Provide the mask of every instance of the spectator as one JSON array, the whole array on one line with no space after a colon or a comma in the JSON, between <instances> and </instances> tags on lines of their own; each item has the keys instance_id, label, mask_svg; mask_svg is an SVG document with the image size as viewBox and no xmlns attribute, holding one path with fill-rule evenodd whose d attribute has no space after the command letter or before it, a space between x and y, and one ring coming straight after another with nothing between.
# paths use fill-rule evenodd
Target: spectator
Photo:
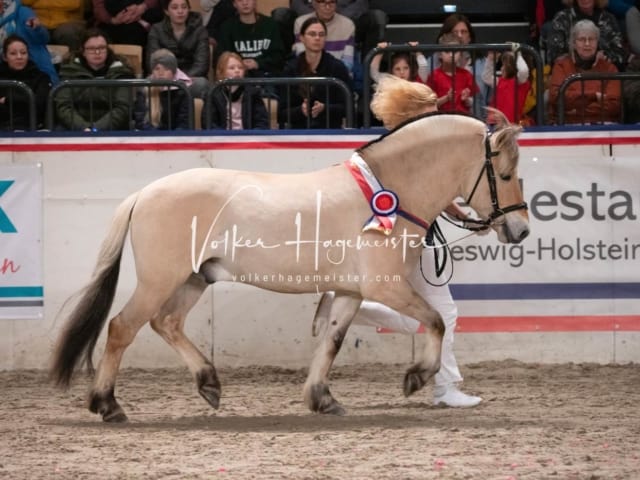
<instances>
[{"instance_id":1,"label":"spectator","mask_svg":"<svg viewBox=\"0 0 640 480\"><path fill-rule=\"evenodd\" d=\"M527 0L527 6L526 17L529 22L530 31L529 34L529 44L536 48L546 50L546 42L550 28L550 22L554 15L563 8L562 2L558 0Z\"/></svg>"},{"instance_id":2,"label":"spectator","mask_svg":"<svg viewBox=\"0 0 640 480\"><path fill-rule=\"evenodd\" d=\"M488 52L487 59L482 76L484 83L495 88L491 106L501 111L511 123L518 123L522 116L524 103L530 88L529 75L529 69L527 64L518 50L514 55L514 52L507 51L501 54L502 69L500 77L496 80L495 58L496 54L493 52ZM496 123L490 114L487 122L491 124Z\"/></svg>"},{"instance_id":3,"label":"spectator","mask_svg":"<svg viewBox=\"0 0 640 480\"><path fill-rule=\"evenodd\" d=\"M301 26L308 18L315 17L319 19L326 25L327 31L326 38L322 38L325 43L324 50L332 55L337 59L343 62L351 76L353 77L354 63L355 26L349 18L340 14L336 13L336 0L313 0L314 13L299 16L295 21L294 26L295 41L294 48L295 55L301 54L305 49L305 43L302 38L301 31Z\"/></svg>"},{"instance_id":4,"label":"spectator","mask_svg":"<svg viewBox=\"0 0 640 480\"><path fill-rule=\"evenodd\" d=\"M69 87L61 89L55 97L55 106L59 126L68 130L96 131L101 130L128 130L130 126L130 87ZM106 34L97 29L89 29L84 34L80 53L61 66L60 75L63 80L124 79L135 79L133 71L109 48Z\"/></svg>"},{"instance_id":5,"label":"spectator","mask_svg":"<svg viewBox=\"0 0 640 480\"><path fill-rule=\"evenodd\" d=\"M197 12L191 11L189 0L161 0L165 16L162 21L153 25L149 33L147 52L149 56L158 49L165 48L173 52L177 59L179 68L193 80L189 90L193 97L204 98L209 87L208 77L210 66L210 50L207 31L202 24L202 16Z\"/></svg>"},{"instance_id":6,"label":"spectator","mask_svg":"<svg viewBox=\"0 0 640 480\"><path fill-rule=\"evenodd\" d=\"M273 19L258 13L256 9L256 0L234 0L233 4L237 11L237 15L225 21L221 26L219 39L219 48L221 52L228 51L237 53L242 57L247 76L254 77L276 76L281 74L284 63L284 51L278 26Z\"/></svg>"},{"instance_id":7,"label":"spectator","mask_svg":"<svg viewBox=\"0 0 640 480\"><path fill-rule=\"evenodd\" d=\"M278 107L278 118L281 128L341 128L345 112L344 99L339 90L334 87L318 86L313 87L302 85L299 89L283 87ZM325 51L325 45L328 29L326 24L320 19L314 16L310 16L301 24L299 37L304 47L303 52L289 62L284 68L284 76L293 77L306 77L310 76L327 77L334 77L344 82L351 88L351 81L348 70L343 63ZM325 103L328 96L329 104Z\"/></svg>"},{"instance_id":8,"label":"spectator","mask_svg":"<svg viewBox=\"0 0 640 480\"><path fill-rule=\"evenodd\" d=\"M440 66L434 70L429 76L427 80L427 85L435 92L438 97L437 105L439 110L444 111L451 110L469 113L473 103L473 96L478 92L478 88L471 73L466 69L459 66L462 52L444 51L438 53L438 58ZM439 40L439 45L461 45L462 42L459 37L452 33L448 33L441 36Z\"/></svg>"},{"instance_id":9,"label":"spectator","mask_svg":"<svg viewBox=\"0 0 640 480\"><path fill-rule=\"evenodd\" d=\"M162 20L162 13L159 7L158 0L92 0L93 10L96 25L110 38L112 43L119 44L132 44L144 47L147 43L147 38L150 25Z\"/></svg>"},{"instance_id":10,"label":"spectator","mask_svg":"<svg viewBox=\"0 0 640 480\"><path fill-rule=\"evenodd\" d=\"M552 65L560 56L569 52L569 37L573 26L578 20L591 20L600 30L598 50L598 58L605 58L620 68L624 65L625 53L622 44L622 36L616 18L609 12L604 9L608 0L565 0L568 6L556 14L553 18L547 44L547 61Z\"/></svg>"},{"instance_id":11,"label":"spectator","mask_svg":"<svg viewBox=\"0 0 640 480\"><path fill-rule=\"evenodd\" d=\"M256 87L241 85L234 85L227 88L223 87L213 90L212 94L207 99L211 110L211 126L207 125L204 111L202 124L207 128L236 130L249 129L270 129L269 118L260 91ZM216 69L216 80L245 78L246 65L241 56L234 52L224 52L219 58Z\"/></svg>"},{"instance_id":12,"label":"spectator","mask_svg":"<svg viewBox=\"0 0 640 480\"><path fill-rule=\"evenodd\" d=\"M477 92L473 99L473 114L479 118L484 118L486 112L484 108L487 104L488 99L491 95L492 89L483 82L481 77L486 59L482 53L478 51L467 51L460 52L458 66L466 69L471 72L475 81ZM462 14L454 13L445 18L438 35L437 42L444 34L453 34L457 36L462 44L465 45L476 43L476 39L475 32L471 23L467 17ZM437 57L433 63L437 65Z\"/></svg>"},{"instance_id":13,"label":"spectator","mask_svg":"<svg viewBox=\"0 0 640 480\"><path fill-rule=\"evenodd\" d=\"M623 91L625 119L625 123L640 123L640 80L628 80L624 82ZM627 72L640 73L640 57L636 57L630 61L627 68Z\"/></svg>"},{"instance_id":14,"label":"spectator","mask_svg":"<svg viewBox=\"0 0 640 480\"><path fill-rule=\"evenodd\" d=\"M361 53L363 57L380 42L384 40L386 26L388 22L388 16L382 10L370 9L368 0L337 0L337 13L351 19L355 26L355 41L356 47ZM297 17L314 12L313 0L291 0L291 8Z\"/></svg>"},{"instance_id":15,"label":"spectator","mask_svg":"<svg viewBox=\"0 0 640 480\"><path fill-rule=\"evenodd\" d=\"M217 45L217 38L218 40L221 25L228 19L233 17L236 13L236 11L233 5L233 0L199 0L201 8L203 23L208 32L209 38L209 42L215 52Z\"/></svg>"},{"instance_id":16,"label":"spectator","mask_svg":"<svg viewBox=\"0 0 640 480\"><path fill-rule=\"evenodd\" d=\"M404 80L413 81L426 82L429 70L429 62L421 52L412 53L399 51L390 55L388 73ZM380 66L384 53L379 53L372 59L370 67L370 75L372 80L377 84L381 75L380 70ZM391 44L387 42L382 42L377 45L380 48L385 48ZM416 46L418 42L408 42L408 46Z\"/></svg>"},{"instance_id":17,"label":"spectator","mask_svg":"<svg viewBox=\"0 0 640 480\"><path fill-rule=\"evenodd\" d=\"M49 31L50 39L50 43L65 45L69 47L70 51L76 51L79 47L83 31L86 28L84 16L85 10L83 0L23 0L23 4L32 8L44 26Z\"/></svg>"},{"instance_id":18,"label":"spectator","mask_svg":"<svg viewBox=\"0 0 640 480\"><path fill-rule=\"evenodd\" d=\"M137 110L142 118L142 122L138 121L135 128L146 130L151 129L166 130L189 129L189 103L192 99L181 89L172 85L172 87L151 87L148 97L144 95L138 98L138 105ZM183 82L187 86L191 85L191 80L185 73L178 69L176 56L168 49L159 49L152 54L150 60L150 79L165 80L173 80Z\"/></svg>"},{"instance_id":19,"label":"spectator","mask_svg":"<svg viewBox=\"0 0 640 480\"><path fill-rule=\"evenodd\" d=\"M621 31L624 33L625 29L625 18L627 13L629 9L635 5L636 0L608 0L606 7L606 9L614 15L618 21L619 26Z\"/></svg>"},{"instance_id":20,"label":"spectator","mask_svg":"<svg viewBox=\"0 0 640 480\"><path fill-rule=\"evenodd\" d=\"M6 38L13 34L20 36L26 42L28 49L30 58L36 65L39 70L45 72L49 77L53 85L58 83L58 75L51 60L51 56L47 48L47 44L49 41L49 34L31 9L21 5L20 0L0 0L0 44L2 44Z\"/></svg>"},{"instance_id":21,"label":"spectator","mask_svg":"<svg viewBox=\"0 0 640 480\"><path fill-rule=\"evenodd\" d=\"M2 60L0 64L0 80L15 80L25 83L34 94L36 111L36 128L42 128L44 124L47 100L51 87L51 81L48 75L38 69L34 62L30 60L26 43L19 35L12 34L5 39L2 46ZM0 92L0 130L26 130L30 129L29 120L29 100L26 94L20 89L8 89L2 88Z\"/></svg>"},{"instance_id":22,"label":"spectator","mask_svg":"<svg viewBox=\"0 0 640 480\"><path fill-rule=\"evenodd\" d=\"M629 47L632 53L636 56L640 56L640 0L636 0L635 5L628 10L625 17L626 30L629 43Z\"/></svg>"},{"instance_id":23,"label":"spectator","mask_svg":"<svg viewBox=\"0 0 640 480\"><path fill-rule=\"evenodd\" d=\"M564 80L572 74L587 72L614 73L618 71L615 65L604 57L598 55L599 36L600 32L597 26L590 20L585 19L577 22L571 29L569 43L569 53L558 58L552 67L549 100L550 115L553 122L557 121L559 89ZM565 124L592 124L618 122L620 118L620 104L621 92L620 81L614 80L593 80L584 82L576 81L569 85L565 92Z\"/></svg>"}]
</instances>

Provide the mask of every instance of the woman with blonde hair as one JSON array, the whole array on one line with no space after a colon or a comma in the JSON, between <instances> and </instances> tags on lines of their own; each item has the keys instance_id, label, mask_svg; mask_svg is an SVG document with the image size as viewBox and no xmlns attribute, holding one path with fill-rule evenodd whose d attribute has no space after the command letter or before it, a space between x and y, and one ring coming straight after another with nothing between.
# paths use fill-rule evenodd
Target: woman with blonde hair
<instances>
[{"instance_id":1,"label":"woman with blonde hair","mask_svg":"<svg viewBox=\"0 0 640 480\"><path fill-rule=\"evenodd\" d=\"M420 260L409 279L416 292L441 314L445 327L445 332L442 342L441 365L439 372L435 376L435 387L433 393L433 404L437 406L456 407L460 408L477 406L482 401L481 397L465 394L458 387L462 379L453 350L454 333L457 320L457 308L452 298L446 279L439 276L431 283L427 282L423 274L429 277L431 272L436 272L434 247L430 246L424 250ZM382 121L386 128L393 129L415 116L437 111L437 96L428 86L415 82L411 82L386 74L380 81L370 107L375 115ZM383 304L364 300L354 318L352 323L385 328L401 333L417 334L421 324L415 319L401 314ZM325 292L321 298L313 322L313 335L326 326L334 296L333 292ZM467 214L453 202L446 212L459 218L466 218Z\"/></svg>"},{"instance_id":2,"label":"woman with blonde hair","mask_svg":"<svg viewBox=\"0 0 640 480\"><path fill-rule=\"evenodd\" d=\"M547 42L547 62L551 65L562 55L569 53L570 41L570 34L573 26L580 20L591 20L598 28L600 32L596 62L605 58L613 63L620 69L624 65L625 53L622 43L622 34L617 20L613 14L606 10L608 0L562 0L567 7L556 14L551 21L551 28Z\"/></svg>"}]
</instances>

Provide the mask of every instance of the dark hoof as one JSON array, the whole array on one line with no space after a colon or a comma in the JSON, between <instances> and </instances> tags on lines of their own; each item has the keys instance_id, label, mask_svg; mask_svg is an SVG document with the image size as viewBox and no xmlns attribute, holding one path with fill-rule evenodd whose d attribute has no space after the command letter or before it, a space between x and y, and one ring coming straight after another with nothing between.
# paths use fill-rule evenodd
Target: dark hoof
<instances>
[{"instance_id":1,"label":"dark hoof","mask_svg":"<svg viewBox=\"0 0 640 480\"><path fill-rule=\"evenodd\" d=\"M89 410L94 413L101 415L104 422L113 423L122 423L127 421L128 419L122 408L115 399L113 387L105 393L97 393L95 392L90 395L89 406Z\"/></svg>"},{"instance_id":2,"label":"dark hoof","mask_svg":"<svg viewBox=\"0 0 640 480\"><path fill-rule=\"evenodd\" d=\"M427 371L423 369L418 365L414 365L408 369L404 377L403 392L406 397L423 388L427 381L428 377Z\"/></svg>"},{"instance_id":3,"label":"dark hoof","mask_svg":"<svg viewBox=\"0 0 640 480\"><path fill-rule=\"evenodd\" d=\"M221 395L221 386L214 367L209 364L196 374L196 381L199 393L214 409L218 409Z\"/></svg>"},{"instance_id":4,"label":"dark hoof","mask_svg":"<svg viewBox=\"0 0 640 480\"><path fill-rule=\"evenodd\" d=\"M332 397L328 386L324 384L319 385L315 385L311 388L310 407L311 411L322 414L328 414L342 416L348 412Z\"/></svg>"}]
</instances>

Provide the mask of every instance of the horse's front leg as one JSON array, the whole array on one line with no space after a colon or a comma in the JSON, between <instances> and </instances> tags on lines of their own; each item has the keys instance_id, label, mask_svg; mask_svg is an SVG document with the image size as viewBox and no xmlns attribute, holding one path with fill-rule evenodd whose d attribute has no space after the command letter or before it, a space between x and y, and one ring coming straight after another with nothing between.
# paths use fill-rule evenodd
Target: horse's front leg
<instances>
[{"instance_id":1,"label":"horse's front leg","mask_svg":"<svg viewBox=\"0 0 640 480\"><path fill-rule=\"evenodd\" d=\"M406 397L422 388L432 376L436 374L440 368L440 363L442 344L445 328L441 315L432 307L407 283L398 283L391 286L368 293L367 298L384 304L402 314L415 319L424 325L426 336L425 348L421 359L409 368L406 372L403 385L403 391Z\"/></svg>"},{"instance_id":2,"label":"horse's front leg","mask_svg":"<svg viewBox=\"0 0 640 480\"><path fill-rule=\"evenodd\" d=\"M311 411L320 413L340 415L344 415L346 411L333 397L330 392L328 382L328 373L342 345L345 336L353 318L359 308L362 298L359 296L336 293L331 306L325 334L315 352L303 390L305 402Z\"/></svg>"}]
</instances>

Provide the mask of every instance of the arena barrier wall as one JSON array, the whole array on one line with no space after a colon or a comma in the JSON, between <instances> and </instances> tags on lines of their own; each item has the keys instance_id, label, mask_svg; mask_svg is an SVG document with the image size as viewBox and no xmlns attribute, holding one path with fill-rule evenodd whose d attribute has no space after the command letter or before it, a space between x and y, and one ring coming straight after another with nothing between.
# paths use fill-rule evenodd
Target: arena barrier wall
<instances>
[{"instance_id":1,"label":"arena barrier wall","mask_svg":"<svg viewBox=\"0 0 640 480\"><path fill-rule=\"evenodd\" d=\"M528 362L640 362L640 237L638 226L640 199L639 130L553 131L525 132L521 137L521 176L530 211L532 235L521 245L500 245L494 236L465 238L451 247L455 261L451 287L460 312L455 348L460 363L512 358ZM3 139L0 149L0 369L47 368L52 344L63 322L56 316L66 299L89 281L99 246L117 204L130 193L159 177L192 167L229 168L275 172L309 171L346 160L354 149L378 135L371 130L366 134L319 134L140 137L18 137ZM318 296L278 294L239 284L220 284L208 290L190 316L186 330L197 346L220 366L277 365L296 368L308 365L315 343L309 331ZM353 325L338 358L339 363L409 363L420 350L422 337L396 334ZM124 356L123 366L146 367L181 366L181 359L146 325ZM131 293L135 282L130 248L125 250L114 312L122 306ZM26 204L21 199L25 191L14 177L16 166L26 166L37 173ZM445 226L449 241L465 234ZM33 200L41 176L42 202ZM28 240L20 237L27 223L32 234ZM9 221L18 232L10 232Z\"/></svg>"}]
</instances>

